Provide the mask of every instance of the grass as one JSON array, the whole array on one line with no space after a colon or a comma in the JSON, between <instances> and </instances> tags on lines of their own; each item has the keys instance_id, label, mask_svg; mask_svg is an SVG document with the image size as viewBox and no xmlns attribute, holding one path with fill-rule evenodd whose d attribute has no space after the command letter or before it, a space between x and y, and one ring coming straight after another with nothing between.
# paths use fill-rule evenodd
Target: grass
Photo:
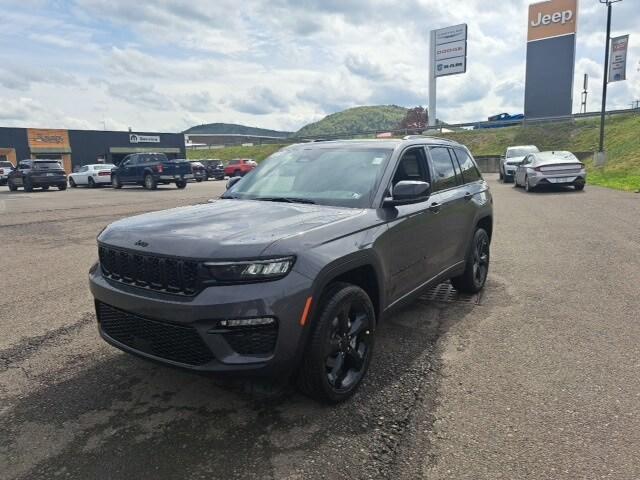
<instances>
[{"instance_id":1,"label":"grass","mask_svg":"<svg viewBox=\"0 0 640 480\"><path fill-rule=\"evenodd\" d=\"M468 146L474 155L502 155L508 145L535 144L542 150L568 150L574 152L593 152L598 149L599 133L599 119L591 118L542 125L509 127L497 129L488 129L446 133L441 136L455 140ZM607 117L605 133L605 147L607 151L607 165L603 168L594 167L592 160L585 160L588 171L588 183L625 191L640 191L640 114L626 114ZM262 145L249 147L233 147L205 150L189 150L187 154L189 159L218 158L225 160L241 157L254 159L259 162L285 145Z\"/></svg>"},{"instance_id":2,"label":"grass","mask_svg":"<svg viewBox=\"0 0 640 480\"><path fill-rule=\"evenodd\" d=\"M225 161L236 158L250 158L258 162L263 160L273 153L285 146L281 144L266 144L268 145L248 146L237 146L213 149L191 150L187 150L187 157L189 160L208 159L219 159Z\"/></svg>"},{"instance_id":3,"label":"grass","mask_svg":"<svg viewBox=\"0 0 640 480\"><path fill-rule=\"evenodd\" d=\"M458 132L441 134L444 136L468 145L474 155L501 155L508 145L529 144L537 145L541 150L568 150L574 152L593 152L598 149L599 137L599 119L592 118L565 122L556 122L551 124ZM602 168L595 167L591 159L586 161L588 172L588 183L626 191L640 191L640 114L626 114L608 117L605 126L605 148L607 152L607 165Z\"/></svg>"}]
</instances>

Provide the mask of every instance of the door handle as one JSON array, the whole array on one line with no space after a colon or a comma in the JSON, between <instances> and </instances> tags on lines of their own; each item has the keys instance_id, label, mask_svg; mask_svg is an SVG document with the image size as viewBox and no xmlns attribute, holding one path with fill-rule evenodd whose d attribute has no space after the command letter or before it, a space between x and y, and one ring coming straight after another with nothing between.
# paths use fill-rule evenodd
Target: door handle
<instances>
[{"instance_id":1,"label":"door handle","mask_svg":"<svg viewBox=\"0 0 640 480\"><path fill-rule=\"evenodd\" d=\"M469 200L471 200L473 196L474 195L469 192L466 192L464 195L464 199L468 201Z\"/></svg>"},{"instance_id":2,"label":"door handle","mask_svg":"<svg viewBox=\"0 0 640 480\"><path fill-rule=\"evenodd\" d=\"M440 210L441 206L442 205L437 202L433 202L428 208L431 212L438 213Z\"/></svg>"}]
</instances>

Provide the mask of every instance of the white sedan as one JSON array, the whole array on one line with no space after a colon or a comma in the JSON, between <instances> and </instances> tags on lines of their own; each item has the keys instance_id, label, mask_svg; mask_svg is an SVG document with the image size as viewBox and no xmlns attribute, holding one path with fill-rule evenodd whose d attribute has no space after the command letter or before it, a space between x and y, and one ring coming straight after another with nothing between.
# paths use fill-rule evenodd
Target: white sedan
<instances>
[{"instance_id":1,"label":"white sedan","mask_svg":"<svg viewBox=\"0 0 640 480\"><path fill-rule=\"evenodd\" d=\"M78 171L73 173L68 176L69 185L73 188L79 185L84 185L91 188L103 184L111 185L111 170L116 166L112 164L94 164L92 165L83 165Z\"/></svg>"}]
</instances>

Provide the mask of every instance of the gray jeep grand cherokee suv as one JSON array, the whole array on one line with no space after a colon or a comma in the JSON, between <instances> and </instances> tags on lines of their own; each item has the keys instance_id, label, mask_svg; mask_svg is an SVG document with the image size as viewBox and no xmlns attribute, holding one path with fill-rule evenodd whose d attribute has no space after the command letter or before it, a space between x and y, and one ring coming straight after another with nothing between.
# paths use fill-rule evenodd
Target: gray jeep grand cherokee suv
<instances>
[{"instance_id":1,"label":"gray jeep grand cherokee suv","mask_svg":"<svg viewBox=\"0 0 640 480\"><path fill-rule=\"evenodd\" d=\"M199 371L291 376L304 393L326 402L341 402L353 393L366 373L372 355L376 328L385 314L419 294L424 288L450 278L459 291L476 292L483 288L487 276L492 228L492 196L467 148L445 139L409 136L403 140L377 140L322 142L294 145L277 152L211 203L140 215L112 223L98 235L99 262L90 271L90 287L94 296L100 333L106 341L123 350L155 361Z\"/></svg>"}]
</instances>

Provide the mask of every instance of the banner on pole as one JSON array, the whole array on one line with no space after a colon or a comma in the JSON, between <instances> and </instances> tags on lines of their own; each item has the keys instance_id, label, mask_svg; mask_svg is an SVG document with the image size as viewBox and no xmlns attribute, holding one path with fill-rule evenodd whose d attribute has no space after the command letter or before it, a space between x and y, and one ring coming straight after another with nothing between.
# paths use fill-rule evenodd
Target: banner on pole
<instances>
[{"instance_id":1,"label":"banner on pole","mask_svg":"<svg viewBox=\"0 0 640 480\"><path fill-rule=\"evenodd\" d=\"M626 69L629 35L616 37L611 39L610 54L610 60L608 78L608 83L613 82L626 80Z\"/></svg>"}]
</instances>

